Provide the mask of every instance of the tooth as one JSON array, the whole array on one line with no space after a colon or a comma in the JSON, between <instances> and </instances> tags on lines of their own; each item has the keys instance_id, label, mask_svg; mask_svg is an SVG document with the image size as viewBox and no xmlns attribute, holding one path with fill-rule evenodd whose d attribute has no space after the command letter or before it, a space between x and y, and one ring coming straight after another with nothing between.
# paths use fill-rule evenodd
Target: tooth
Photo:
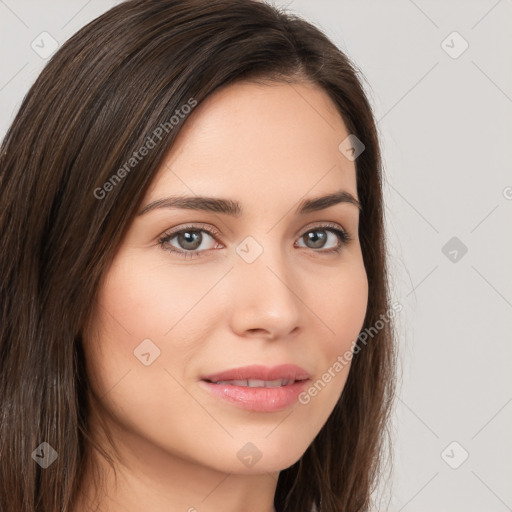
<instances>
[{"instance_id":1,"label":"tooth","mask_svg":"<svg viewBox=\"0 0 512 512\"><path fill-rule=\"evenodd\" d=\"M223 381L219 381L215 382L215 384L228 385L243 386L247 386L247 380L227 380Z\"/></svg>"},{"instance_id":2,"label":"tooth","mask_svg":"<svg viewBox=\"0 0 512 512\"><path fill-rule=\"evenodd\" d=\"M265 381L265 387L273 388L283 386L286 381L282 379L276 379L278 380L269 381Z\"/></svg>"},{"instance_id":3,"label":"tooth","mask_svg":"<svg viewBox=\"0 0 512 512\"><path fill-rule=\"evenodd\" d=\"M230 385L244 386L247 381L241 380L225 380L223 381L219 381L215 382L215 384Z\"/></svg>"},{"instance_id":4,"label":"tooth","mask_svg":"<svg viewBox=\"0 0 512 512\"><path fill-rule=\"evenodd\" d=\"M279 379L268 381L257 379L250 379L248 380L232 380L218 381L214 384L225 385L230 385L248 387L265 387L272 388L284 386L294 383L294 379Z\"/></svg>"},{"instance_id":5,"label":"tooth","mask_svg":"<svg viewBox=\"0 0 512 512\"><path fill-rule=\"evenodd\" d=\"M264 380L250 379L247 381L249 387L265 387L265 382Z\"/></svg>"}]
</instances>

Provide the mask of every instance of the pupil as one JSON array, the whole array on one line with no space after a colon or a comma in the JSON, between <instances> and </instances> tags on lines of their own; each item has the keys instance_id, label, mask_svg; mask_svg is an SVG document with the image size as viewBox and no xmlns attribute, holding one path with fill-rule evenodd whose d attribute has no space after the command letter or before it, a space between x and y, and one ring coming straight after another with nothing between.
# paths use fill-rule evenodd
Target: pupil
<instances>
[{"instance_id":1,"label":"pupil","mask_svg":"<svg viewBox=\"0 0 512 512\"><path fill-rule=\"evenodd\" d=\"M199 232L191 231L185 231L178 235L178 240L180 244L183 248L191 250L197 249L200 245L202 240L202 236ZM191 246L187 244L193 244Z\"/></svg>"},{"instance_id":2,"label":"pupil","mask_svg":"<svg viewBox=\"0 0 512 512\"><path fill-rule=\"evenodd\" d=\"M309 241L312 241L315 248L322 247L325 242L326 235L324 231L320 230L314 230L316 231L312 231L307 234ZM320 236L318 236L318 233L320 233Z\"/></svg>"}]
</instances>

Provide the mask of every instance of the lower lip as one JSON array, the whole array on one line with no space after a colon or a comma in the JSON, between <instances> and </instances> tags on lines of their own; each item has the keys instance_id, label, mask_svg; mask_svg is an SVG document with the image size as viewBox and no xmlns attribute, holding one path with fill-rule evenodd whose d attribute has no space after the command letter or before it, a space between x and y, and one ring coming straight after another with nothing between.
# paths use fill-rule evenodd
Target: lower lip
<instances>
[{"instance_id":1,"label":"lower lip","mask_svg":"<svg viewBox=\"0 0 512 512\"><path fill-rule=\"evenodd\" d=\"M297 381L289 385L272 388L261 387L255 388L250 387L225 384L217 384L201 380L200 385L213 394L240 408L253 411L262 412L272 412L282 410L290 406L296 402L300 393L305 389L310 379L300 381Z\"/></svg>"}]
</instances>

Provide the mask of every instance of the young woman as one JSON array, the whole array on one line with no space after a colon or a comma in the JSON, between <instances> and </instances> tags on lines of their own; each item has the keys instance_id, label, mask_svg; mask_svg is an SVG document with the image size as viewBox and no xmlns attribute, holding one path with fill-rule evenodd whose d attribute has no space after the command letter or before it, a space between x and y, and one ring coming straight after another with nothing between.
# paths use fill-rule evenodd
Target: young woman
<instances>
[{"instance_id":1,"label":"young woman","mask_svg":"<svg viewBox=\"0 0 512 512\"><path fill-rule=\"evenodd\" d=\"M111 9L75 34L54 55L28 93L0 148L0 509L4 512L106 511L351 512L370 510L372 491L381 476L381 461L394 383L393 312L387 286L379 144L374 119L355 67L315 26L267 4L250 0L129 0Z\"/></svg>"}]
</instances>

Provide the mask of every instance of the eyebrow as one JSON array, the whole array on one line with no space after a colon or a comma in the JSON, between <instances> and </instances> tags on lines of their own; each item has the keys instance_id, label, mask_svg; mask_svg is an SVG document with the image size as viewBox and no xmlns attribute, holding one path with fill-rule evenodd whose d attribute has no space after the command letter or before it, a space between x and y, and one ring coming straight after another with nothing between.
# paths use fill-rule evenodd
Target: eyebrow
<instances>
[{"instance_id":1,"label":"eyebrow","mask_svg":"<svg viewBox=\"0 0 512 512\"><path fill-rule=\"evenodd\" d=\"M240 217L243 213L242 205L237 201L229 199L199 196L171 196L166 198L155 200L144 207L137 215L141 216L152 210L163 208L176 209L187 209L211 212L224 214L235 217ZM344 203L355 205L361 211L362 207L358 200L350 193L344 190L340 190L334 193L319 197L302 200L299 204L295 212L296 215L301 215L326 209L337 204Z\"/></svg>"}]
</instances>

